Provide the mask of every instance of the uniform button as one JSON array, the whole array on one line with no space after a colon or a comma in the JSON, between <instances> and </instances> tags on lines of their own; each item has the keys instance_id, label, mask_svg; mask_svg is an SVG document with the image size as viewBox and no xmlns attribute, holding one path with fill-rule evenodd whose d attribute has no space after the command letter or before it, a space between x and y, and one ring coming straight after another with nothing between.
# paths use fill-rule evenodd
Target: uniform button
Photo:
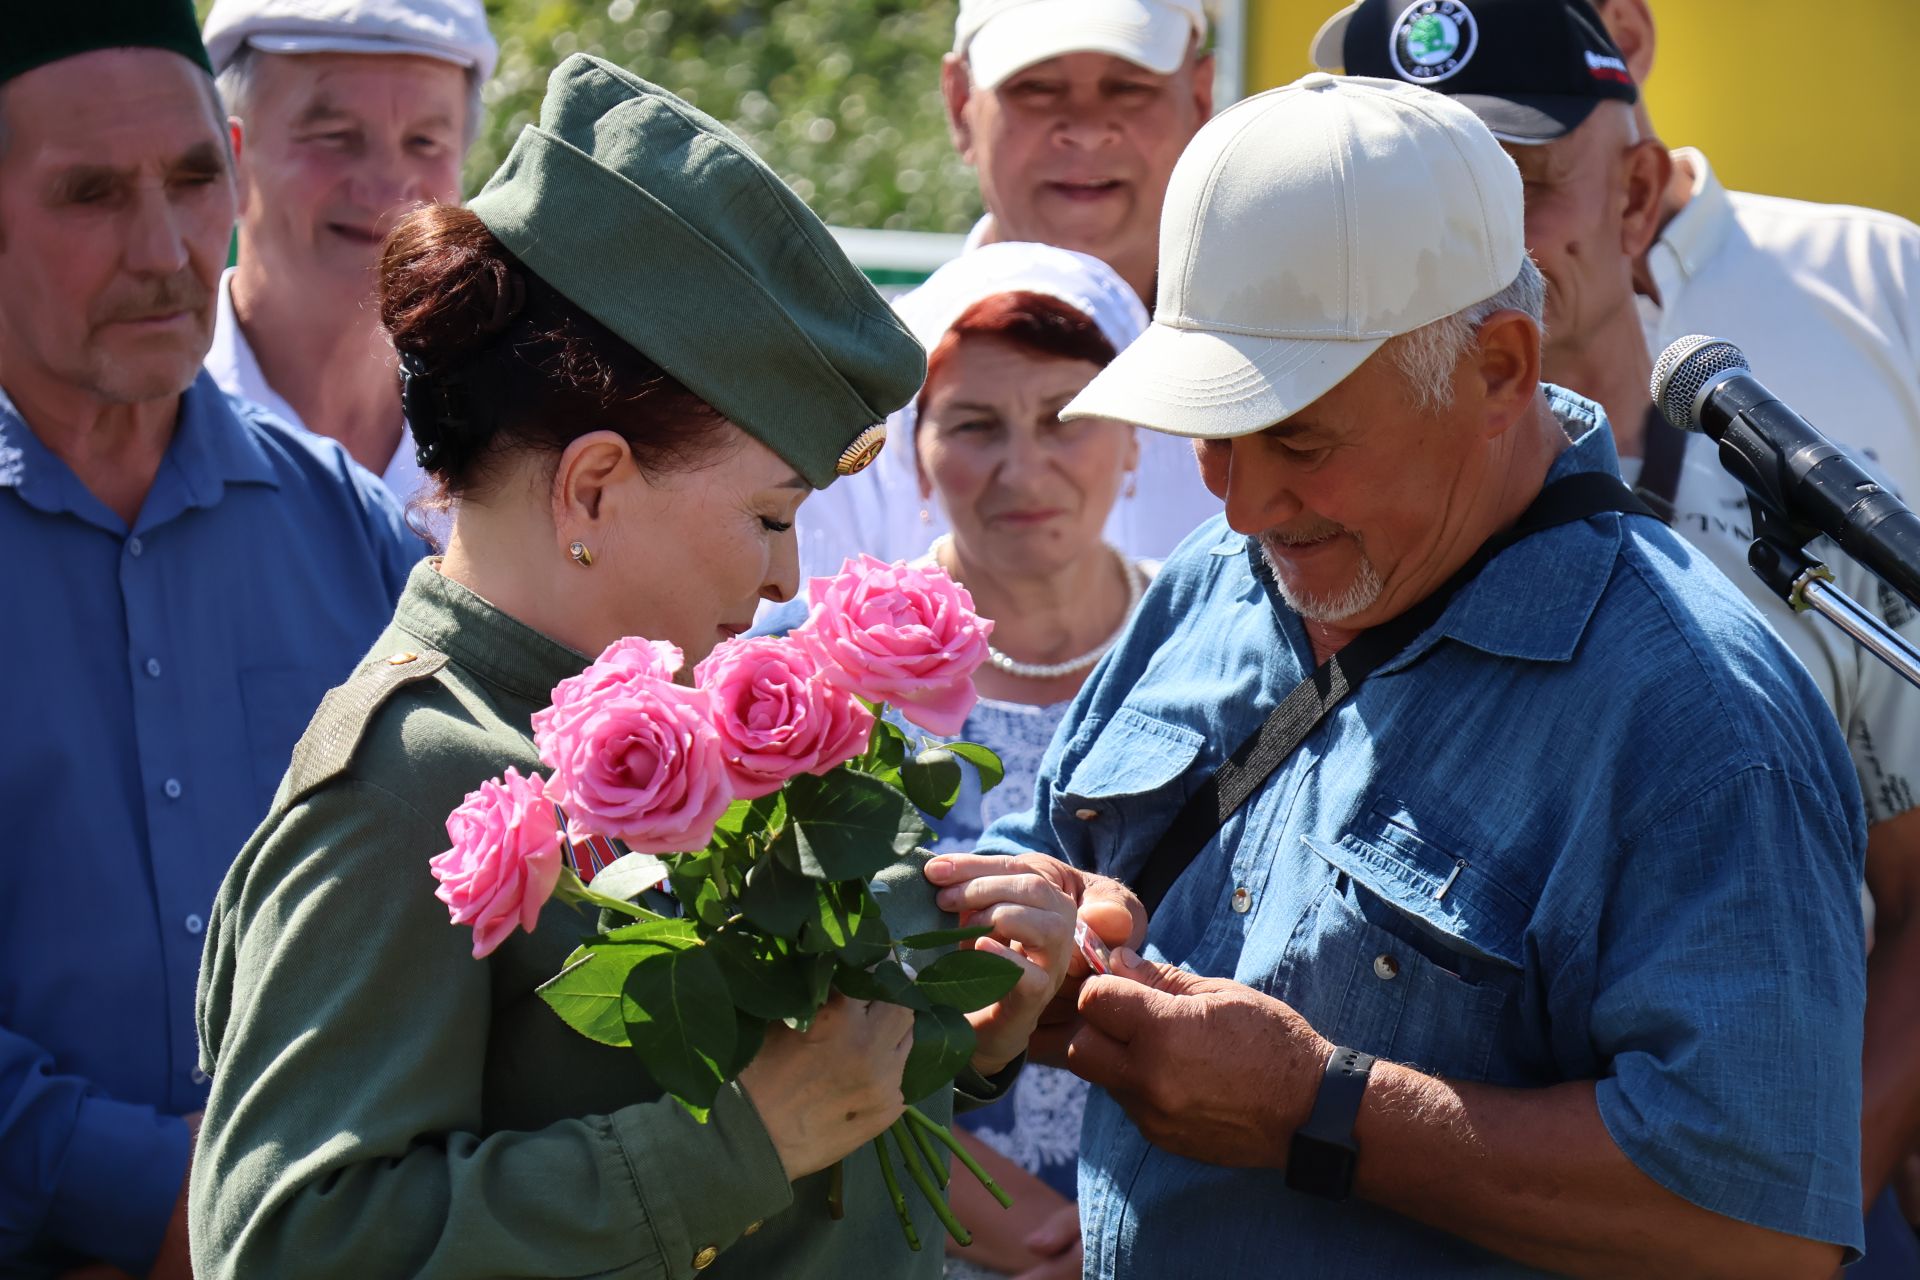
<instances>
[{"instance_id":1,"label":"uniform button","mask_svg":"<svg viewBox=\"0 0 1920 1280\"><path fill-rule=\"evenodd\" d=\"M196 914L191 914L184 921L185 928L191 935L200 935L204 928L204 919Z\"/></svg>"},{"instance_id":2,"label":"uniform button","mask_svg":"<svg viewBox=\"0 0 1920 1280\"><path fill-rule=\"evenodd\" d=\"M149 658L145 663L144 668L147 674L153 678L159 678L162 669L160 662L154 658Z\"/></svg>"},{"instance_id":3,"label":"uniform button","mask_svg":"<svg viewBox=\"0 0 1920 1280\"><path fill-rule=\"evenodd\" d=\"M703 1270L712 1264L718 1256L719 1250L714 1245L708 1245L699 1250L692 1259L692 1264L695 1270Z\"/></svg>"},{"instance_id":4,"label":"uniform button","mask_svg":"<svg viewBox=\"0 0 1920 1280\"><path fill-rule=\"evenodd\" d=\"M1082 821L1092 821L1096 819L1100 816L1098 810L1090 808L1082 808L1075 811L1076 818Z\"/></svg>"},{"instance_id":5,"label":"uniform button","mask_svg":"<svg viewBox=\"0 0 1920 1280\"><path fill-rule=\"evenodd\" d=\"M190 1078L193 1084L198 1085L205 1084L210 1078L207 1073L196 1066L190 1073Z\"/></svg>"},{"instance_id":6,"label":"uniform button","mask_svg":"<svg viewBox=\"0 0 1920 1280\"><path fill-rule=\"evenodd\" d=\"M404 651L392 655L386 659L388 665L398 666L407 664L417 660L418 655L410 651Z\"/></svg>"},{"instance_id":7,"label":"uniform button","mask_svg":"<svg viewBox=\"0 0 1920 1280\"><path fill-rule=\"evenodd\" d=\"M743 1235L750 1236L758 1232L764 1224L762 1220L755 1220L749 1224L744 1228Z\"/></svg>"},{"instance_id":8,"label":"uniform button","mask_svg":"<svg viewBox=\"0 0 1920 1280\"><path fill-rule=\"evenodd\" d=\"M1383 953L1375 957L1373 964L1373 970L1377 978L1384 980L1390 980L1396 977L1399 971L1399 965L1396 959L1391 954Z\"/></svg>"},{"instance_id":9,"label":"uniform button","mask_svg":"<svg viewBox=\"0 0 1920 1280\"><path fill-rule=\"evenodd\" d=\"M1235 888L1231 900L1231 907L1234 912L1244 914L1250 910L1252 894L1245 886Z\"/></svg>"},{"instance_id":10,"label":"uniform button","mask_svg":"<svg viewBox=\"0 0 1920 1280\"><path fill-rule=\"evenodd\" d=\"M183 792L182 784L176 779L169 778L164 782L163 787L164 794L170 799L179 799Z\"/></svg>"}]
</instances>

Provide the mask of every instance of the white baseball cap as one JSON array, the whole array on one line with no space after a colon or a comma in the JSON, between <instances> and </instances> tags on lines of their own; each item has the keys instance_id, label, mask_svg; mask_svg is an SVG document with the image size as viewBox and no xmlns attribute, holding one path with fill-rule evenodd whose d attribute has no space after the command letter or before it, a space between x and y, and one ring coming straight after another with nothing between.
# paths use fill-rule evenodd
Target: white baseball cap
<instances>
[{"instance_id":1,"label":"white baseball cap","mask_svg":"<svg viewBox=\"0 0 1920 1280\"><path fill-rule=\"evenodd\" d=\"M1205 37L1209 24L1202 0L961 0L956 26L955 54L965 56L975 86L990 90L1018 70L1064 54L1079 52L1108 53L1165 76L1181 66L1194 39Z\"/></svg>"},{"instance_id":2,"label":"white baseball cap","mask_svg":"<svg viewBox=\"0 0 1920 1280\"><path fill-rule=\"evenodd\" d=\"M203 36L215 73L224 70L243 46L280 54L339 53L405 54L439 59L473 71L479 83L492 76L499 49L489 29L481 0L217 0L204 25Z\"/></svg>"},{"instance_id":3,"label":"white baseball cap","mask_svg":"<svg viewBox=\"0 0 1920 1280\"><path fill-rule=\"evenodd\" d=\"M1289 417L1340 383L1388 340L1485 300L1513 283L1525 255L1521 180L1513 163L1478 117L1454 100L1404 82L1312 74L1290 85L1239 102L1202 128L1179 159L1169 183L1161 224L1157 308L1149 330L1094 379L1060 416L1115 418L1176 435L1219 438L1254 433Z\"/></svg>"}]
</instances>

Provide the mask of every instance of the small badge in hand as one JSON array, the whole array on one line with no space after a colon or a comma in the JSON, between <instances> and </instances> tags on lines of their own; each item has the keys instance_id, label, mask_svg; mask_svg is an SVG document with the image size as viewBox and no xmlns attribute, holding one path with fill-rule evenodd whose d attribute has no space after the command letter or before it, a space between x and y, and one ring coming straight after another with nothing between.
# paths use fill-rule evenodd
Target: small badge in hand
<instances>
[{"instance_id":1,"label":"small badge in hand","mask_svg":"<svg viewBox=\"0 0 1920 1280\"><path fill-rule=\"evenodd\" d=\"M1111 949L1084 919L1077 919L1075 927L1075 938L1076 944L1092 971L1098 975L1107 975L1112 972Z\"/></svg>"}]
</instances>

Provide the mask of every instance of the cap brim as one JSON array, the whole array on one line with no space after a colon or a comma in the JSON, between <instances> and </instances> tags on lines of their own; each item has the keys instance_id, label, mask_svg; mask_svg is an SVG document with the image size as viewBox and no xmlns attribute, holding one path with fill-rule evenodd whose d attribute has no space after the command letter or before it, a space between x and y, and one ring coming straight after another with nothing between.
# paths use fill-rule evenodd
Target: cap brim
<instances>
[{"instance_id":1,"label":"cap brim","mask_svg":"<svg viewBox=\"0 0 1920 1280\"><path fill-rule=\"evenodd\" d=\"M1324 23L1312 40L1309 50L1310 59L1317 69L1337 73L1344 70L1344 42L1349 22L1359 7L1357 0L1337 12Z\"/></svg>"},{"instance_id":2,"label":"cap brim","mask_svg":"<svg viewBox=\"0 0 1920 1280\"><path fill-rule=\"evenodd\" d=\"M1260 431L1292 416L1333 389L1385 343L1388 339L1274 338L1182 328L1156 323L1107 366L1061 413L1061 419L1092 417L1112 419L1174 435L1192 438L1228 438Z\"/></svg>"},{"instance_id":3,"label":"cap brim","mask_svg":"<svg viewBox=\"0 0 1920 1280\"><path fill-rule=\"evenodd\" d=\"M1069 53L1090 52L1114 55L1162 76L1173 73L1184 62L1195 33L1186 15L1169 8L1149 8L1130 1L1090 5L1084 0L1043 0L1004 11L986 24L969 41L965 51L973 85L990 90L1021 69Z\"/></svg>"},{"instance_id":4,"label":"cap brim","mask_svg":"<svg viewBox=\"0 0 1920 1280\"><path fill-rule=\"evenodd\" d=\"M244 43L262 52L284 54L347 53L420 56L470 69L478 65L474 59L441 45L373 37L325 36L311 34L273 35L260 34L248 36Z\"/></svg>"},{"instance_id":5,"label":"cap brim","mask_svg":"<svg viewBox=\"0 0 1920 1280\"><path fill-rule=\"evenodd\" d=\"M1523 145L1538 145L1556 140L1571 132L1588 118L1604 99L1586 96L1558 95L1533 95L1506 97L1476 94L1449 95L1474 112L1495 136L1502 141Z\"/></svg>"}]
</instances>

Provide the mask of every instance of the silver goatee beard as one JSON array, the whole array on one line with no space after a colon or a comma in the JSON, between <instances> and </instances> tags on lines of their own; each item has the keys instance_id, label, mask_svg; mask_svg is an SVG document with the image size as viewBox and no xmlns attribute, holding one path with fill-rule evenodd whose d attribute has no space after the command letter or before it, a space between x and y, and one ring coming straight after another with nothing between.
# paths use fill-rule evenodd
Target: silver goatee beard
<instances>
[{"instance_id":1,"label":"silver goatee beard","mask_svg":"<svg viewBox=\"0 0 1920 1280\"><path fill-rule=\"evenodd\" d=\"M1282 600L1304 619L1325 623L1339 623L1365 610L1377 601L1383 589L1382 581L1362 546L1358 572L1345 587L1330 595L1306 595L1290 586L1274 556L1273 545L1268 537L1259 540L1262 553Z\"/></svg>"}]
</instances>

